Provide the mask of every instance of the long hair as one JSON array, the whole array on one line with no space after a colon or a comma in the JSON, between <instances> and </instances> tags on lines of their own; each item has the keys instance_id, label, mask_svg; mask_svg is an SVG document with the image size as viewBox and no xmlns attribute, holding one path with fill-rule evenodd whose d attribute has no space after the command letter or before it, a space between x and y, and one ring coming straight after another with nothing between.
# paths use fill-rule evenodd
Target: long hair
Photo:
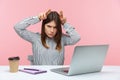
<instances>
[{"instance_id":1,"label":"long hair","mask_svg":"<svg viewBox=\"0 0 120 80\"><path fill-rule=\"evenodd\" d=\"M46 24L52 21L55 21L56 25L57 32L55 36L54 35L54 40L56 43L57 44L56 47L57 50L60 51L62 47L61 46L61 39L62 33L61 22L59 14L55 11L52 11L52 12L48 14L46 19L44 20L43 20L42 24L41 35L41 39L42 43L45 48L49 48L50 47L46 44L46 40L47 36L45 32L45 24Z\"/></svg>"}]
</instances>

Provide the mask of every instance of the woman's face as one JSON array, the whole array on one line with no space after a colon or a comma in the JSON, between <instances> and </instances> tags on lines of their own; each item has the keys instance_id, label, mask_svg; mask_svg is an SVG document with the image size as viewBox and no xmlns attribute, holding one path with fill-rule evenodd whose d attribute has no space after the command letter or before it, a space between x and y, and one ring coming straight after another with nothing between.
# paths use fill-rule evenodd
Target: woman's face
<instances>
[{"instance_id":1,"label":"woman's face","mask_svg":"<svg viewBox=\"0 0 120 80\"><path fill-rule=\"evenodd\" d=\"M55 21L52 21L46 24L45 25L45 31L46 35L50 38L52 38L56 35L57 31L56 25Z\"/></svg>"}]
</instances>

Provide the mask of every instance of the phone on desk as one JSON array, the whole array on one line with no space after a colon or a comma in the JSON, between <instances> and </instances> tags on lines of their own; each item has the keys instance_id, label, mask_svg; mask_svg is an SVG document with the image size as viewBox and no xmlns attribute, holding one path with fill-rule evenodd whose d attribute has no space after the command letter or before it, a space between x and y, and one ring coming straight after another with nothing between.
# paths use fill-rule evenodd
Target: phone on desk
<instances>
[{"instance_id":1,"label":"phone on desk","mask_svg":"<svg viewBox=\"0 0 120 80\"><path fill-rule=\"evenodd\" d=\"M46 73L47 71L46 70L42 70L30 68L26 68L22 69L19 69L19 71L31 74L35 74Z\"/></svg>"}]
</instances>

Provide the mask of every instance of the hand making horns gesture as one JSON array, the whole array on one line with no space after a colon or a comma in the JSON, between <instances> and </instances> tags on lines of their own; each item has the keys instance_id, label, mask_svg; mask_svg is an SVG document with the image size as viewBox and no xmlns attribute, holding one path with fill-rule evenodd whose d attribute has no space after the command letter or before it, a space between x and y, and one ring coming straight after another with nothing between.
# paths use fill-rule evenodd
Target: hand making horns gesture
<instances>
[{"instance_id":1,"label":"hand making horns gesture","mask_svg":"<svg viewBox=\"0 0 120 80\"><path fill-rule=\"evenodd\" d=\"M51 9L50 9L46 12L40 13L38 16L40 20L43 20L47 18L47 16L51 11Z\"/></svg>"},{"instance_id":2,"label":"hand making horns gesture","mask_svg":"<svg viewBox=\"0 0 120 80\"><path fill-rule=\"evenodd\" d=\"M61 24L63 25L66 21L66 19L67 18L63 17L63 11L60 11L59 15L60 15Z\"/></svg>"},{"instance_id":3,"label":"hand making horns gesture","mask_svg":"<svg viewBox=\"0 0 120 80\"><path fill-rule=\"evenodd\" d=\"M44 20L48 17L47 16L51 11L51 9L50 9L46 12L40 13L38 17L39 17L40 20ZM59 15L60 17L61 22L62 26L66 21L66 19L67 18L63 17L63 11L60 11Z\"/></svg>"}]
</instances>

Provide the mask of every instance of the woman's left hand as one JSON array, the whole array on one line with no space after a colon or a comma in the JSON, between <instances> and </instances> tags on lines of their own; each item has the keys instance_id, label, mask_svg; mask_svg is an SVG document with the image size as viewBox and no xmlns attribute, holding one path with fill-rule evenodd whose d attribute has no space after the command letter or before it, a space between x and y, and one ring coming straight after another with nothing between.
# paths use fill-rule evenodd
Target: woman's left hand
<instances>
[{"instance_id":1,"label":"woman's left hand","mask_svg":"<svg viewBox=\"0 0 120 80\"><path fill-rule=\"evenodd\" d=\"M62 24L66 23L66 19L67 18L63 17L63 11L60 11L59 15L60 15L61 24L64 25Z\"/></svg>"}]
</instances>

